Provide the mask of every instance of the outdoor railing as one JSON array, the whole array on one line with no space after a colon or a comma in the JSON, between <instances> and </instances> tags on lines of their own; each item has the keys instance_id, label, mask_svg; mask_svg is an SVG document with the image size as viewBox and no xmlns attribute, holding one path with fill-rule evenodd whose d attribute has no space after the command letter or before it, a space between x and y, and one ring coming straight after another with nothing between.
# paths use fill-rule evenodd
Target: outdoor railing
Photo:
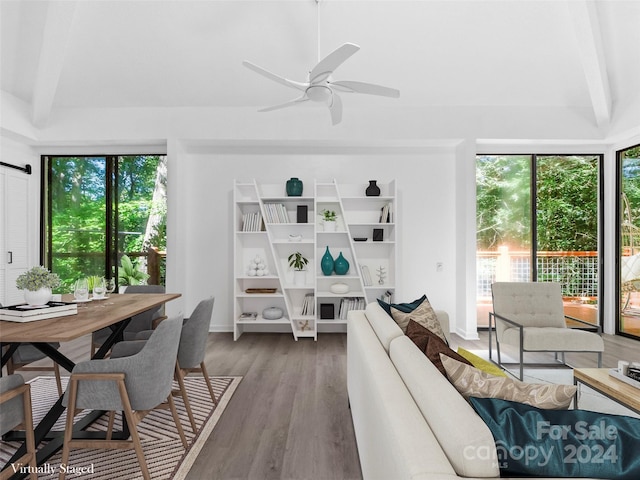
<instances>
[{"instance_id":1,"label":"outdoor railing","mask_svg":"<svg viewBox=\"0 0 640 480\"><path fill-rule=\"evenodd\" d=\"M594 298L598 296L598 253L594 251L539 251L537 255L537 273L538 281L551 281L561 283L564 297ZM528 281L531 277L531 253L527 251L511 251L505 247L501 247L496 251L477 251L477 297L491 297L491 284L497 281Z\"/></svg>"}]
</instances>

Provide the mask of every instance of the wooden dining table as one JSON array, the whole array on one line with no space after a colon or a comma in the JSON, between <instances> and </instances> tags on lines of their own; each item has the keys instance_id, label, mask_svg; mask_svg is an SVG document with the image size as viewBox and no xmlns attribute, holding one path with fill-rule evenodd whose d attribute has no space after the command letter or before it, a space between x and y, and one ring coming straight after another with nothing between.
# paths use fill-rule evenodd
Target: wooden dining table
<instances>
[{"instance_id":1,"label":"wooden dining table","mask_svg":"<svg viewBox=\"0 0 640 480\"><path fill-rule=\"evenodd\" d=\"M78 304L77 313L69 315L27 322L0 321L0 342L8 347L2 356L2 366L5 365L20 344L30 344L37 348L70 373L76 364L58 349L51 346L51 342L69 342L107 327L111 328L112 333L92 358L97 359L103 358L115 343L121 340L124 330L133 316L180 297L180 293L152 294L135 294L112 294L108 298ZM52 431L52 427L65 411L61 396L35 428L35 440L38 450L37 459L39 466L62 448L63 432ZM103 412L94 412L84 417L74 425L74 430L82 431L103 414ZM7 439L20 439L24 436L18 432L7 433ZM24 444L8 463L20 457L25 449ZM65 295L62 301L72 301L74 297ZM43 449L38 447L43 440L48 440ZM12 479L25 477L18 472Z\"/></svg>"}]
</instances>

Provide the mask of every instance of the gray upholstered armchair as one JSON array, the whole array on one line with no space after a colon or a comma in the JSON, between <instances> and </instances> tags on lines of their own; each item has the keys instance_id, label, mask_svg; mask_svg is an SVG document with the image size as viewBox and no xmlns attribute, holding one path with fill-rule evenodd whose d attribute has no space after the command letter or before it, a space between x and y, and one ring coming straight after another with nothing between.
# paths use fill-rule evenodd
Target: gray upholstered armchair
<instances>
[{"instance_id":1,"label":"gray upholstered armchair","mask_svg":"<svg viewBox=\"0 0 640 480\"><path fill-rule=\"evenodd\" d=\"M62 457L62 464L68 462L70 448L134 448L145 480L150 478L136 426L150 410L157 408L170 408L180 437L186 449L187 443L171 394L174 368L176 361L182 323L182 319L176 318L162 322L140 349L137 342L120 342L113 347L111 358L104 360L93 360L77 363L73 371L62 403L67 407L67 416ZM111 412L106 439L73 439L73 420L77 409L106 410ZM129 435L123 434L121 439L111 440L113 424L113 414L116 410L122 412L132 440L126 441Z\"/></svg>"},{"instance_id":2,"label":"gray upholstered armchair","mask_svg":"<svg viewBox=\"0 0 640 480\"><path fill-rule=\"evenodd\" d=\"M198 372L202 374L207 384L214 406L217 402L204 362L208 334L214 303L214 297L200 301L190 317L184 320L182 329L175 370L175 378L179 385L179 391L173 393L182 396L193 432L197 430L184 382L185 376L192 372ZM138 333L136 339L142 339L149 338L151 331Z\"/></svg>"},{"instance_id":3,"label":"gray upholstered armchair","mask_svg":"<svg viewBox=\"0 0 640 480\"><path fill-rule=\"evenodd\" d=\"M36 455L34 439L30 390L30 385L24 383L23 377L17 373L0 378L0 436L14 429L20 425L24 425L26 442L26 453L20 458L15 461L15 464L28 464L30 468L30 479L37 480L36 465ZM14 475L14 470L9 466L0 473L0 479L3 480L7 479Z\"/></svg>"},{"instance_id":4,"label":"gray upholstered armchair","mask_svg":"<svg viewBox=\"0 0 640 480\"><path fill-rule=\"evenodd\" d=\"M523 379L524 352L553 352L562 354L562 361L559 365L564 365L564 352L593 352L598 354L598 368L602 363L602 355L604 344L599 326L577 319L565 316L562 299L561 284L552 282L497 282L492 285L493 311L489 313L489 355L492 360L492 329L495 321L496 346L499 366L508 366L501 361L500 344L516 346L519 350L519 379ZM570 318L574 322L582 324L582 329L567 327L566 318ZM528 364L532 366L551 366L559 364Z\"/></svg>"}]
</instances>

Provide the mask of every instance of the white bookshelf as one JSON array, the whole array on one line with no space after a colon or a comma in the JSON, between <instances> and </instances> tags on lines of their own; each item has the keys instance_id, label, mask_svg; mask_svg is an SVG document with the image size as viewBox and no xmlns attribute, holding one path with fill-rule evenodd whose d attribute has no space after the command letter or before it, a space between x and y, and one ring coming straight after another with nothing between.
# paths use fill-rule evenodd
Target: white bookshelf
<instances>
[{"instance_id":1,"label":"white bookshelf","mask_svg":"<svg viewBox=\"0 0 640 480\"><path fill-rule=\"evenodd\" d=\"M306 182L302 197L288 197L285 192L285 181L280 184L263 184L253 181L235 181L234 188L234 339L238 339L244 331L290 331L295 339L307 337L317 340L318 332L346 331L346 309L359 308L389 292L394 293L397 272L396 225L397 198L395 181L378 184L382 195L368 198L364 193L369 181L358 184L339 184L335 182ZM341 251L349 263L349 271L344 275L323 275L320 262L328 246L335 261ZM309 261L304 283L295 284L293 272L288 265L288 256L299 250ZM324 231L321 215L324 209L334 210L338 214L336 230L331 232ZM247 275L248 266L256 256L264 259L269 274L261 276ZM269 320L262 317L262 310L273 306L282 309L284 314L280 320ZM301 204L308 209L307 223L297 223L297 208ZM330 287L335 282L348 284L349 292L342 294L332 293ZM321 305L333 305L334 318L321 318ZM390 222L380 223L380 211L389 205ZM383 241L373 241L373 229L382 229ZM386 272L384 282L380 285L376 272L381 266ZM371 282L362 276L362 265L369 269ZM254 319L242 319L242 313L253 312L257 314ZM242 224L248 222L251 231L246 231ZM354 237L367 238L367 241L355 241ZM249 293L246 291L260 292L267 289L270 293ZM256 218L262 218L262 223L256 224Z\"/></svg>"}]
</instances>

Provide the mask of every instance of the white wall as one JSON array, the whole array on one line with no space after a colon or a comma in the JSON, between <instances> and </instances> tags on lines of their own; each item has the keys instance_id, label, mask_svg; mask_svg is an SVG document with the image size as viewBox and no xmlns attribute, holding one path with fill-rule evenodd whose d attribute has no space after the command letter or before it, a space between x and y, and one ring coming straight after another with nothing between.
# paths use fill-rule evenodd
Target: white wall
<instances>
[{"instance_id":1,"label":"white wall","mask_svg":"<svg viewBox=\"0 0 640 480\"><path fill-rule=\"evenodd\" d=\"M448 310L454 323L456 317L455 184L455 152L452 148L420 153L377 154L373 152L360 154L335 152L331 154L307 152L260 155L242 152L242 148L236 153L206 152L207 148L200 148L196 154L176 149L175 165L180 171L181 185L168 194L177 195L184 210L179 216L172 215L170 203L168 230L174 229L174 222L180 222L180 233L176 239L177 245L168 245L169 253L178 263L175 277L183 279L186 312L190 311L200 298L215 294L216 300L212 330L227 331L232 330L233 294L233 230L232 221L233 183L235 179L284 184L292 175L302 179L306 188L313 188L313 180L361 183L365 189L369 179L377 179L382 183L395 178L397 182L399 210L399 274L397 301L410 301L426 293L435 308ZM443 272L436 272L436 262L443 262Z\"/></svg>"}]
</instances>

